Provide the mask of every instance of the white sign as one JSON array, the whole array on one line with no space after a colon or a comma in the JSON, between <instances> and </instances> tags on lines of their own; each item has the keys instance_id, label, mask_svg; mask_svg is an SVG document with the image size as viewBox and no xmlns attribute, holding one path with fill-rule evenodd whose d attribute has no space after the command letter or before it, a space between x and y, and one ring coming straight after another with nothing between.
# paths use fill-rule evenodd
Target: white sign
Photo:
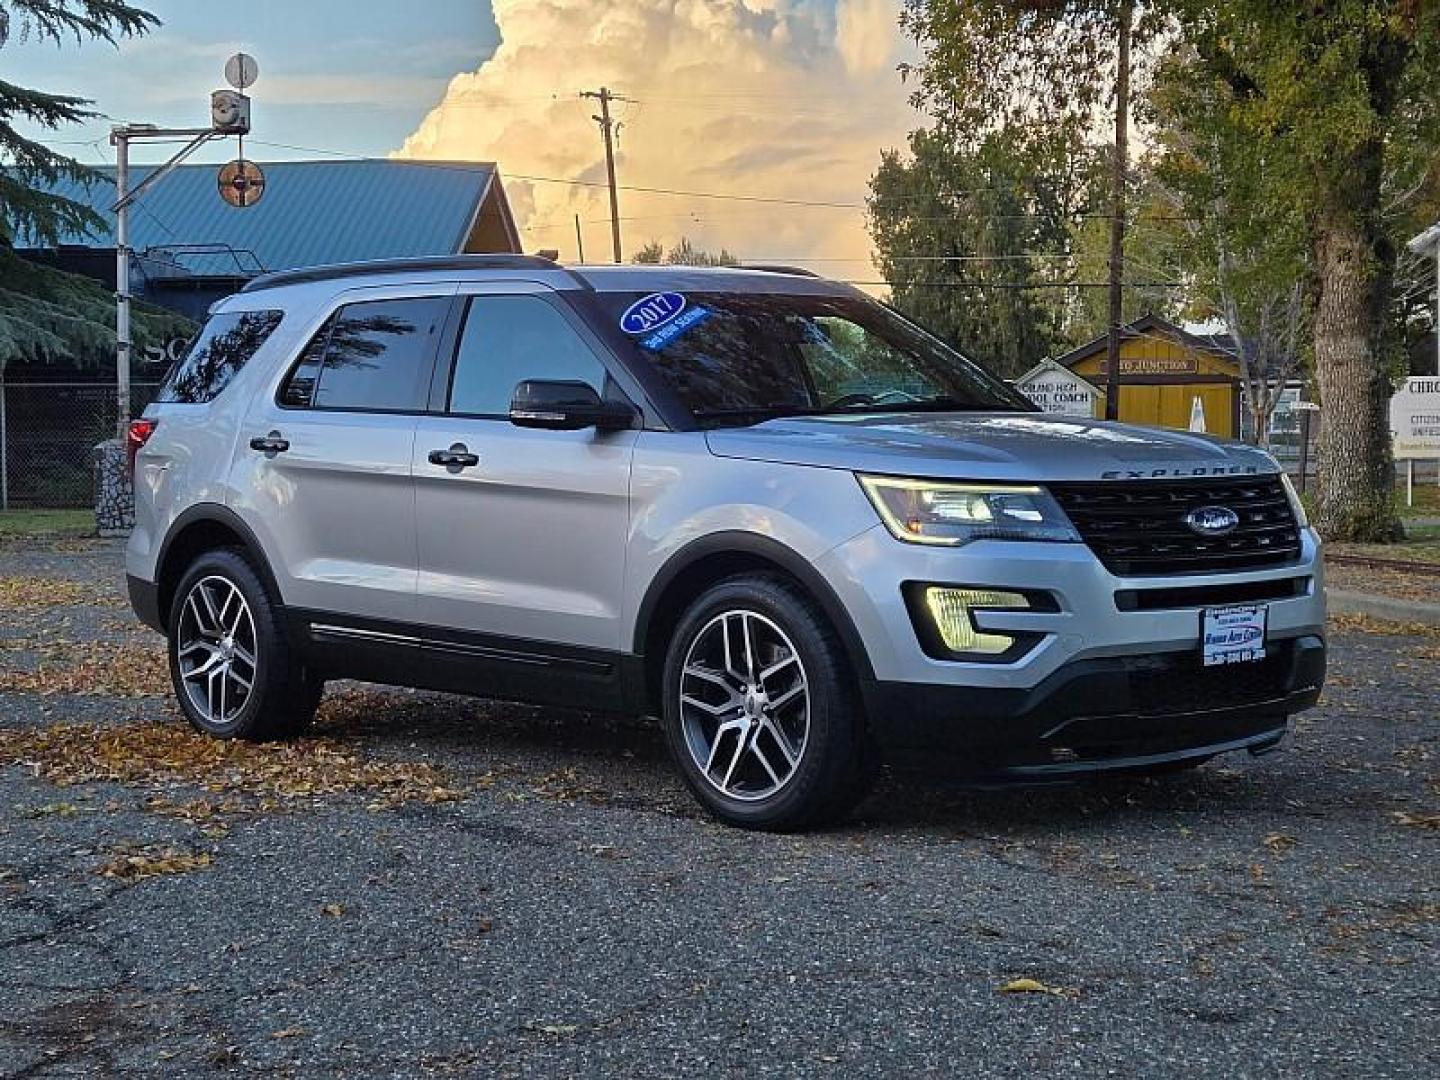
<instances>
[{"instance_id":1,"label":"white sign","mask_svg":"<svg viewBox=\"0 0 1440 1080\"><path fill-rule=\"evenodd\" d=\"M1410 377L1392 398L1390 404L1390 424L1395 459L1440 459L1440 377Z\"/></svg>"},{"instance_id":2,"label":"white sign","mask_svg":"<svg viewBox=\"0 0 1440 1080\"><path fill-rule=\"evenodd\" d=\"M1266 654L1265 645L1268 609L1264 604L1204 609L1202 613L1202 654L1204 667L1263 660Z\"/></svg>"},{"instance_id":3,"label":"white sign","mask_svg":"<svg viewBox=\"0 0 1440 1080\"><path fill-rule=\"evenodd\" d=\"M1059 365L1045 360L1015 381L1015 388L1027 397L1045 413L1092 418L1096 415L1096 403L1101 397L1097 388L1079 376Z\"/></svg>"}]
</instances>

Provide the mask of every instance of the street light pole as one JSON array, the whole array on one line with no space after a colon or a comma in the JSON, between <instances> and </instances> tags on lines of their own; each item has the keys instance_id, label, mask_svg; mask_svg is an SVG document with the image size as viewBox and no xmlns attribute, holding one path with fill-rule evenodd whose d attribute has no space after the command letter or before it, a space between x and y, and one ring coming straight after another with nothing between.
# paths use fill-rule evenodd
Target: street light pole
<instances>
[{"instance_id":1,"label":"street light pole","mask_svg":"<svg viewBox=\"0 0 1440 1080\"><path fill-rule=\"evenodd\" d=\"M131 319L129 223L129 133L124 127L112 129L111 140L117 151L116 185L117 193L116 228L116 261L117 343L116 361L117 395L117 439L125 440L129 427L131 403L130 380L131 350Z\"/></svg>"}]
</instances>

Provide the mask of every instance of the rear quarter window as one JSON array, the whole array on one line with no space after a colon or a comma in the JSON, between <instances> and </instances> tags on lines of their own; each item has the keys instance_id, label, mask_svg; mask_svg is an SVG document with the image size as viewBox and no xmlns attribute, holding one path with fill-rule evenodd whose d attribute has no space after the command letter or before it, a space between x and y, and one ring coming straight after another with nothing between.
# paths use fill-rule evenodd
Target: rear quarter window
<instances>
[{"instance_id":1,"label":"rear quarter window","mask_svg":"<svg viewBox=\"0 0 1440 1080\"><path fill-rule=\"evenodd\" d=\"M219 313L210 317L189 349L170 371L156 398L160 403L206 403L217 397L260 348L281 323L283 313L276 310Z\"/></svg>"}]
</instances>

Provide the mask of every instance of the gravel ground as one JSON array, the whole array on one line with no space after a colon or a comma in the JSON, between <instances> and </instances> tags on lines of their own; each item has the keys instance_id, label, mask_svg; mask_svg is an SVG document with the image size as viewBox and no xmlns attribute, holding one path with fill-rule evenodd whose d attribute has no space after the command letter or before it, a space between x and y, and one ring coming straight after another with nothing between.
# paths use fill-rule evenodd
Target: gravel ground
<instances>
[{"instance_id":1,"label":"gravel ground","mask_svg":"<svg viewBox=\"0 0 1440 1080\"><path fill-rule=\"evenodd\" d=\"M1341 629L1333 638L1333 680L1322 706L1300 718L1288 749L1263 759L1227 758L1171 780L1110 781L1038 792L965 792L935 780L889 779L849 825L817 835L783 837L737 833L700 817L669 769L657 731L645 723L355 686L331 693L314 742L225 756L184 732L162 694L157 639L133 625L115 590L120 558L113 544L66 541L60 550L11 543L0 551L0 1034L0 1075L279 1073L283 1075L984 1075L1434 1076L1440 1073L1436 968L1440 640Z\"/></svg>"}]
</instances>

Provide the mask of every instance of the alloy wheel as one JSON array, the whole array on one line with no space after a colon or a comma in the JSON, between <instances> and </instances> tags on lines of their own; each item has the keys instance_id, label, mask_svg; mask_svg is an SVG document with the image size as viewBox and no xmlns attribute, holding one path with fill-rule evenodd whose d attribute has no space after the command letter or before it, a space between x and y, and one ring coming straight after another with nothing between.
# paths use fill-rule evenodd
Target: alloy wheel
<instances>
[{"instance_id":1,"label":"alloy wheel","mask_svg":"<svg viewBox=\"0 0 1440 1080\"><path fill-rule=\"evenodd\" d=\"M239 588L224 576L210 575L196 582L186 597L176 631L177 661L182 685L193 708L212 726L225 727L234 721L249 699L258 674L256 632L251 610Z\"/></svg>"},{"instance_id":2,"label":"alloy wheel","mask_svg":"<svg viewBox=\"0 0 1440 1080\"><path fill-rule=\"evenodd\" d=\"M682 735L693 762L713 789L730 798L754 802L775 795L793 779L804 756L810 733L810 689L803 662L791 639L774 621L752 610L735 609L716 615L697 632L686 654L678 692Z\"/></svg>"}]
</instances>

